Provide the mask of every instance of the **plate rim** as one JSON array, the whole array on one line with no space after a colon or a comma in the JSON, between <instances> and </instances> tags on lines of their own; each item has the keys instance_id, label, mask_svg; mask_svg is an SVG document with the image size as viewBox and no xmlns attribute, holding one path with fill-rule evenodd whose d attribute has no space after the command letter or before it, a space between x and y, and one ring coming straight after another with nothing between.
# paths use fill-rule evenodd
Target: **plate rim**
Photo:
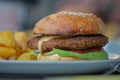
<instances>
[{"instance_id":1,"label":"plate rim","mask_svg":"<svg viewBox=\"0 0 120 80\"><path fill-rule=\"evenodd\" d=\"M85 60L73 61L52 61L38 60L39 61L33 60L29 61L29 60L20 61L16 60L18 61L14 60L2 60L1 59L0 64L3 63L54 63L52 64L56 63L54 64L58 63L62 64L60 63L94 63L99 62L97 63L102 62L119 62L120 60L91 60L87 61L89 60Z\"/></svg>"}]
</instances>

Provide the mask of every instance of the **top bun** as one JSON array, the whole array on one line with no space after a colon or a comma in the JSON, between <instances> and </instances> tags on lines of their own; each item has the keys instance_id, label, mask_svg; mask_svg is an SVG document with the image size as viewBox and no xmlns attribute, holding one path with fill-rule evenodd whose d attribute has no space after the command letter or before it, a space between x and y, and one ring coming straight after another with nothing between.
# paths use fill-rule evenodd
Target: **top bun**
<instances>
[{"instance_id":1,"label":"top bun","mask_svg":"<svg viewBox=\"0 0 120 80\"><path fill-rule=\"evenodd\" d=\"M34 34L37 35L75 35L88 34L86 35L91 34L102 34L104 31L104 25L101 19L92 14L79 12L80 13L74 12L62 11L64 12L59 12L48 16L42 19L38 22L37 23L34 28L33 31Z\"/></svg>"}]
</instances>

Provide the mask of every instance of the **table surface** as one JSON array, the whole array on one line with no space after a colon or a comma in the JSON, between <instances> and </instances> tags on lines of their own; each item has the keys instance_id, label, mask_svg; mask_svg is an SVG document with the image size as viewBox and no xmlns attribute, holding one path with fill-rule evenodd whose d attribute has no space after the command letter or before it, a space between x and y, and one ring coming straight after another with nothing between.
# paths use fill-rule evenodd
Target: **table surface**
<instances>
[{"instance_id":1,"label":"table surface","mask_svg":"<svg viewBox=\"0 0 120 80\"><path fill-rule=\"evenodd\" d=\"M120 80L120 75L113 75L109 76L97 75L76 75L72 76L71 75L67 76L56 76L42 77L8 77L4 78L6 77L1 77L0 80L94 80L92 79L97 80Z\"/></svg>"},{"instance_id":2,"label":"table surface","mask_svg":"<svg viewBox=\"0 0 120 80\"><path fill-rule=\"evenodd\" d=\"M0 80L94 80L92 79L97 80L120 80L120 72L115 72L110 75L104 75L104 73L89 74L80 74L66 75L21 75L7 74L0 74Z\"/></svg>"}]
</instances>

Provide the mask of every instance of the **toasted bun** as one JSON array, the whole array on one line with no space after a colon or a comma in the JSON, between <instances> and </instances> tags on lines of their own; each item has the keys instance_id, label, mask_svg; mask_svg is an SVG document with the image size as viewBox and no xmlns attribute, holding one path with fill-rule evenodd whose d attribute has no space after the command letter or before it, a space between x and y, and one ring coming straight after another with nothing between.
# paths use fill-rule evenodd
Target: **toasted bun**
<instances>
[{"instance_id":1,"label":"toasted bun","mask_svg":"<svg viewBox=\"0 0 120 80\"><path fill-rule=\"evenodd\" d=\"M80 60L84 60L86 59L82 59L73 57L60 57L59 55L55 54L56 55L48 56L38 55L38 58L36 59L40 60L44 60L47 61L45 60L56 61L73 61Z\"/></svg>"},{"instance_id":2,"label":"toasted bun","mask_svg":"<svg viewBox=\"0 0 120 80\"><path fill-rule=\"evenodd\" d=\"M55 14L50 15L42 19L38 22L37 23L34 28L33 33L37 35L73 35L88 34L102 34L104 31L104 25L101 19L92 14L85 13L79 12L81 13L71 12L63 11L65 12L59 12Z\"/></svg>"}]
</instances>

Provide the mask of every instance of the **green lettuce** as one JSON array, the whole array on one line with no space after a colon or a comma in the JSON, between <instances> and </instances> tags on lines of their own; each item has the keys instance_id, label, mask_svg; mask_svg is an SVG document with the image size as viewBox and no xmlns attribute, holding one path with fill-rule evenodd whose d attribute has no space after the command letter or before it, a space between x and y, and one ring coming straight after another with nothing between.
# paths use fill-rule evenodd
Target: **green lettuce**
<instances>
[{"instance_id":1,"label":"green lettuce","mask_svg":"<svg viewBox=\"0 0 120 80\"><path fill-rule=\"evenodd\" d=\"M90 52L82 54L80 54L73 52L59 49L55 49L55 47L53 50L49 52L44 54L44 56L50 56L56 54L57 54L62 57L73 57L86 59L91 60L107 60L108 59L108 55L107 52L103 51L99 52Z\"/></svg>"}]
</instances>

